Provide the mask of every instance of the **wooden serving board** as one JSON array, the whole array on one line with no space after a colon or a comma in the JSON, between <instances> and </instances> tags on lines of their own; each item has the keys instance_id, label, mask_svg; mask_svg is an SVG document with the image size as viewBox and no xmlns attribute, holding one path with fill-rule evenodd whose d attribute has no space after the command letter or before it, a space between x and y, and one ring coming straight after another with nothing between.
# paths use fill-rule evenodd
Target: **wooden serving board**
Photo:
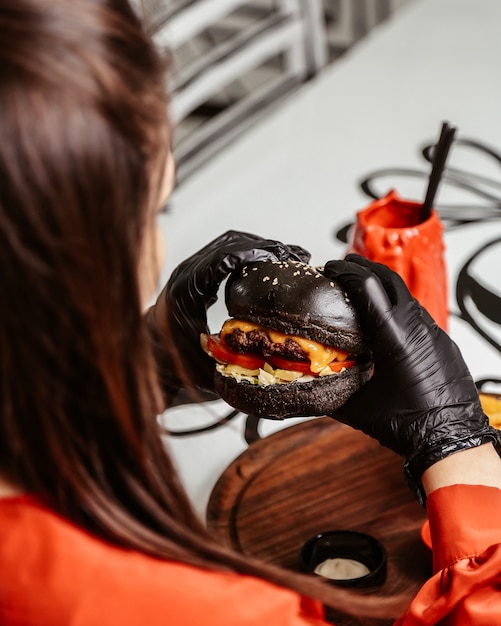
<instances>
[{"instance_id":1,"label":"wooden serving board","mask_svg":"<svg viewBox=\"0 0 501 626\"><path fill-rule=\"evenodd\" d=\"M227 544L247 555L252 555L292 570L299 570L299 552L304 542L311 536L325 530L348 529L369 533L382 542L388 553L388 571L386 583L370 592L382 595L408 594L409 600L431 573L431 553L421 540L419 531L427 516L403 481L402 459L364 434L326 417L309 421L287 428L253 444L228 467L215 486L209 501L207 513L208 526ZM340 626L362 622L336 615L336 624ZM391 624L398 615L388 615L388 620L376 622Z\"/></svg>"}]
</instances>

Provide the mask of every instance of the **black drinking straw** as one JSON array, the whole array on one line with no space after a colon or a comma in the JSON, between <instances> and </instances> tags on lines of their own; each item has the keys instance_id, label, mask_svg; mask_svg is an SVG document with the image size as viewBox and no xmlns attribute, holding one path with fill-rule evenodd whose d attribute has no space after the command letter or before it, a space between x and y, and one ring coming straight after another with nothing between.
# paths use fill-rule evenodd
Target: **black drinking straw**
<instances>
[{"instance_id":1,"label":"black drinking straw","mask_svg":"<svg viewBox=\"0 0 501 626\"><path fill-rule=\"evenodd\" d=\"M421 223L430 217L431 212L439 184L441 180L448 154L455 136L456 128L451 126L447 122L443 122L440 137L438 142L435 146L433 153L433 162L431 170L425 199L421 211Z\"/></svg>"}]
</instances>

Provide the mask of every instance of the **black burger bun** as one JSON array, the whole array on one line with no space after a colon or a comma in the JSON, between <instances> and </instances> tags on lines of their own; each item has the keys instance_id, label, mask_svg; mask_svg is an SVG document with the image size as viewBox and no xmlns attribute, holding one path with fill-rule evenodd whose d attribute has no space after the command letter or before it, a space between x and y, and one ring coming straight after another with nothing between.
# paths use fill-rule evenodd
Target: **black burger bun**
<instances>
[{"instance_id":1,"label":"black burger bun","mask_svg":"<svg viewBox=\"0 0 501 626\"><path fill-rule=\"evenodd\" d=\"M261 385L215 373L215 387L217 392L228 404L245 413L257 416L278 419L295 416L317 416L329 414L346 402L353 393L370 379L372 372L372 364L369 349L359 322L357 313L343 289L339 284L323 275L321 268L294 261L262 261L248 264L233 273L228 279L225 290L225 303L231 317L250 322L290 335L303 337L336 348L347 351L356 358L357 363L340 373L317 377L307 382Z\"/></svg>"},{"instance_id":2,"label":"black burger bun","mask_svg":"<svg viewBox=\"0 0 501 626\"><path fill-rule=\"evenodd\" d=\"M358 316L347 296L338 283L327 278L322 274L321 269L300 262L288 261L263 261L245 266L231 275L226 285L225 302L230 316L259 324L290 335L297 335L332 346L347 350L354 354L364 353L368 349L358 320Z\"/></svg>"},{"instance_id":3,"label":"black burger bun","mask_svg":"<svg viewBox=\"0 0 501 626\"><path fill-rule=\"evenodd\" d=\"M309 382L297 382L288 384L263 386L253 384L243 381L239 382L235 379L216 372L215 377L215 387L217 392L229 405L246 414L272 419L283 419L287 417L304 416L319 416L328 415L345 403L353 393L369 380L372 374L372 362L362 362L338 374L317 378Z\"/></svg>"}]
</instances>

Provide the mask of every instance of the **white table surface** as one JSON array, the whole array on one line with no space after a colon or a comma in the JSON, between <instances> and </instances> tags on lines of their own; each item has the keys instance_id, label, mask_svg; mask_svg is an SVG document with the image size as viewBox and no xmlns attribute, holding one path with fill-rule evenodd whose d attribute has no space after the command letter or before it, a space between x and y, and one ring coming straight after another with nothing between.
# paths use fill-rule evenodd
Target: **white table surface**
<instances>
[{"instance_id":1,"label":"white table surface","mask_svg":"<svg viewBox=\"0 0 501 626\"><path fill-rule=\"evenodd\" d=\"M501 3L497 0L414 0L311 82L302 87L259 124L183 183L173 196L171 214L162 220L169 250L165 276L182 260L228 229L239 229L301 245L311 251L313 264L344 256L345 245L334 237L337 229L353 221L355 212L370 202L359 188L359 181L369 173L384 167L409 167L428 172L430 168L419 153L423 145L436 141L443 119L458 127L459 136L475 138L501 150L501 82L498 75L501 64ZM165 439L199 515L204 515L212 487L227 465L248 446L244 436L247 416L239 415L220 428ZM501 237L501 220L491 220L446 230L447 260L451 284L450 302L451 312L450 333L460 346L475 379L501 378L501 353L457 315L454 280L467 259L488 242ZM223 400L204 405L177 407L166 412L161 419L169 430L194 431L215 423L230 411ZM501 297L501 244L490 247L477 261L475 271L493 293ZM501 167L480 160L460 148L449 158L472 170L501 177ZM405 198L424 199L425 182L391 178L382 182L382 192L394 186ZM210 310L209 321L215 332L227 314L221 300ZM299 418L283 422L260 422L260 437L297 422ZM469 196L442 187L437 201L467 200ZM481 320L491 336L501 343L501 326Z\"/></svg>"}]
</instances>

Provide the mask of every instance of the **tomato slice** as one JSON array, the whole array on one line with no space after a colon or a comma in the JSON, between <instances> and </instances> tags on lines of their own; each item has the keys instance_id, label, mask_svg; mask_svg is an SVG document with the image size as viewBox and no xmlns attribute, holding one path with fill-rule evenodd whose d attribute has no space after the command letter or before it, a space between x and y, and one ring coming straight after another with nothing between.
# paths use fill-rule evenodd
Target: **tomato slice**
<instances>
[{"instance_id":1,"label":"tomato slice","mask_svg":"<svg viewBox=\"0 0 501 626\"><path fill-rule=\"evenodd\" d=\"M238 365L244 368L252 370L262 368L266 360L272 366L276 368L292 371L296 371L314 376L319 375L310 371L310 361L295 361L276 356L271 356L264 359L262 356L250 353L239 353L232 351L226 343L221 339L219 335L209 335L207 342L208 349L217 361ZM348 360L344 361L333 361L328 365L333 372L339 372L344 368L350 368L356 364L356 360Z\"/></svg>"},{"instance_id":2,"label":"tomato slice","mask_svg":"<svg viewBox=\"0 0 501 626\"><path fill-rule=\"evenodd\" d=\"M309 361L293 361L276 356L272 356L267 359L270 364L271 365L277 368L288 370L296 371L314 376L318 376L318 374L311 371ZM345 361L333 361L328 365L333 372L339 372L344 368L350 368L357 362L353 360Z\"/></svg>"},{"instance_id":3,"label":"tomato slice","mask_svg":"<svg viewBox=\"0 0 501 626\"><path fill-rule=\"evenodd\" d=\"M344 368L348 369L356 364L356 360L348 360L344 361L333 361L329 364L329 368L334 372L339 372Z\"/></svg>"},{"instance_id":4,"label":"tomato slice","mask_svg":"<svg viewBox=\"0 0 501 626\"><path fill-rule=\"evenodd\" d=\"M292 371L297 371L306 374L317 375L311 372L310 365L310 361L294 361L277 356L271 356L267 358L269 364L276 368Z\"/></svg>"},{"instance_id":5,"label":"tomato slice","mask_svg":"<svg viewBox=\"0 0 501 626\"><path fill-rule=\"evenodd\" d=\"M216 360L237 365L247 369L258 369L263 367L265 362L264 358L258 355L250 353L237 353L233 351L227 346L226 342L222 341L219 335L209 335L207 345L208 348Z\"/></svg>"}]
</instances>

